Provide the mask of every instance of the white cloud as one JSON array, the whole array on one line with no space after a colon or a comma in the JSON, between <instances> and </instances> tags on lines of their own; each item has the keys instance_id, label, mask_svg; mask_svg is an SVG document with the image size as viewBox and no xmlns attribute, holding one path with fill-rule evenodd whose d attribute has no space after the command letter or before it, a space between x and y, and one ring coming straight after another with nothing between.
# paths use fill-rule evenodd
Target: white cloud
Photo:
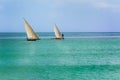
<instances>
[{"instance_id":1,"label":"white cloud","mask_svg":"<svg viewBox=\"0 0 120 80\"><path fill-rule=\"evenodd\" d=\"M61 8L60 9L67 7L66 6L68 7L71 6L69 7L77 5L77 8L79 4L79 7L84 8L86 6L88 6L92 9L96 9L94 8L98 9L102 9L111 11L117 13L115 12L120 13L120 1L116 0L118 1L106 0L52 0L53 4L52 2L53 6L53 8L57 9Z\"/></svg>"},{"instance_id":2,"label":"white cloud","mask_svg":"<svg viewBox=\"0 0 120 80\"><path fill-rule=\"evenodd\" d=\"M99 8L120 8L120 6L115 4L111 4L107 2L97 2L96 4L95 2L95 6Z\"/></svg>"},{"instance_id":3,"label":"white cloud","mask_svg":"<svg viewBox=\"0 0 120 80\"><path fill-rule=\"evenodd\" d=\"M113 5L103 2L99 2L101 3L97 3L97 7L105 8L114 7Z\"/></svg>"},{"instance_id":4,"label":"white cloud","mask_svg":"<svg viewBox=\"0 0 120 80\"><path fill-rule=\"evenodd\" d=\"M116 4L110 3L112 4L108 3L111 1L98 0L53 0L53 4L55 4L57 6L63 6L69 4L80 4L91 5L95 7L104 8L115 8L120 7L118 3L118 5ZM115 2L114 0L113 2Z\"/></svg>"},{"instance_id":5,"label":"white cloud","mask_svg":"<svg viewBox=\"0 0 120 80\"><path fill-rule=\"evenodd\" d=\"M76 3L76 4L80 4L81 3L81 4L85 4L85 5L91 5L95 7L98 7L98 8L111 8L111 9L117 9L120 8L120 1L117 3L116 4L114 2L116 2L116 1L112 1L112 2L109 1L105 1L105 0L66 0L67 2L69 2L69 3ZM62 0L63 2L64 0ZM113 2L113 3L112 2Z\"/></svg>"},{"instance_id":6,"label":"white cloud","mask_svg":"<svg viewBox=\"0 0 120 80\"><path fill-rule=\"evenodd\" d=\"M99 2L95 1L97 2L92 3L93 7L95 7L99 9L104 9L117 13L115 12L120 13L120 3L115 3L117 4L113 3L108 2L110 1L104 2L106 1L97 1ZM115 2L114 0L113 2Z\"/></svg>"},{"instance_id":7,"label":"white cloud","mask_svg":"<svg viewBox=\"0 0 120 80\"><path fill-rule=\"evenodd\" d=\"M104 9L108 9L112 11L120 11L120 1L118 0L117 1L115 0L111 1L113 0L51 0L51 4L54 9L58 9L61 8L59 9L64 8L67 6L67 7L71 6L69 7L77 5L78 6L79 4L79 7L83 7L84 8L86 6L90 6L90 8ZM46 1L49 2L49 1L50 0Z\"/></svg>"}]
</instances>

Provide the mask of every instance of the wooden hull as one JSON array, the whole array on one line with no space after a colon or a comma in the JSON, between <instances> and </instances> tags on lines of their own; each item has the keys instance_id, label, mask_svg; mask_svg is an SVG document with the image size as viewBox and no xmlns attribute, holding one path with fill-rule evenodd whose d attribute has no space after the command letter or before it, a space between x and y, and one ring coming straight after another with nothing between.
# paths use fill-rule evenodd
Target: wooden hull
<instances>
[{"instance_id":1,"label":"wooden hull","mask_svg":"<svg viewBox=\"0 0 120 80\"><path fill-rule=\"evenodd\" d=\"M27 41L35 41L40 39L28 39L27 37Z\"/></svg>"},{"instance_id":2,"label":"wooden hull","mask_svg":"<svg viewBox=\"0 0 120 80\"><path fill-rule=\"evenodd\" d=\"M52 39L59 40L63 40L65 38L50 38Z\"/></svg>"},{"instance_id":3,"label":"wooden hull","mask_svg":"<svg viewBox=\"0 0 120 80\"><path fill-rule=\"evenodd\" d=\"M63 38L54 38L57 40L61 40L65 38Z\"/></svg>"}]
</instances>

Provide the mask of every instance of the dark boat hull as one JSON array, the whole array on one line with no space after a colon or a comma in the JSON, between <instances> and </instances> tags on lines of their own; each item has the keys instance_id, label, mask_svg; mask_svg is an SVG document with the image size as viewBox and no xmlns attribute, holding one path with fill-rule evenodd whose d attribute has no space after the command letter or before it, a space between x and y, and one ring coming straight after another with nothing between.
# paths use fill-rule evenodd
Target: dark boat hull
<instances>
[{"instance_id":1,"label":"dark boat hull","mask_svg":"<svg viewBox=\"0 0 120 80\"><path fill-rule=\"evenodd\" d=\"M52 39L59 40L63 40L65 38L50 38Z\"/></svg>"},{"instance_id":2,"label":"dark boat hull","mask_svg":"<svg viewBox=\"0 0 120 80\"><path fill-rule=\"evenodd\" d=\"M28 39L27 37L27 41L35 41L40 39Z\"/></svg>"}]
</instances>

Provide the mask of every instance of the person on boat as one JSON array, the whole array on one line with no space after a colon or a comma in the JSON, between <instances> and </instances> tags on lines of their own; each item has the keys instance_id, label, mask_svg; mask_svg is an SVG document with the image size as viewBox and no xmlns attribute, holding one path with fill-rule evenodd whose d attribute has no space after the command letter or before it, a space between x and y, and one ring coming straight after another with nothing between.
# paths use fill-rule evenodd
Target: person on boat
<instances>
[{"instance_id":1,"label":"person on boat","mask_svg":"<svg viewBox=\"0 0 120 80\"><path fill-rule=\"evenodd\" d=\"M64 34L62 34L62 38L64 39Z\"/></svg>"}]
</instances>

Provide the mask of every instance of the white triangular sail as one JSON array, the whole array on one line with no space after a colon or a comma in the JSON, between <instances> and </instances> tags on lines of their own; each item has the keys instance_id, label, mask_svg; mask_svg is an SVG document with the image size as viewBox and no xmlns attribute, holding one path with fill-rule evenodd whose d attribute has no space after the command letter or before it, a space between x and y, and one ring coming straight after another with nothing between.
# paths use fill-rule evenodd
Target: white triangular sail
<instances>
[{"instance_id":1,"label":"white triangular sail","mask_svg":"<svg viewBox=\"0 0 120 80\"><path fill-rule=\"evenodd\" d=\"M27 39L37 39L35 40L39 39L38 35L36 34L32 28L24 18L24 23L27 35Z\"/></svg>"},{"instance_id":2,"label":"white triangular sail","mask_svg":"<svg viewBox=\"0 0 120 80\"><path fill-rule=\"evenodd\" d=\"M60 32L56 24L54 26L54 30L56 37L57 38L61 39L62 38L62 34Z\"/></svg>"}]
</instances>

